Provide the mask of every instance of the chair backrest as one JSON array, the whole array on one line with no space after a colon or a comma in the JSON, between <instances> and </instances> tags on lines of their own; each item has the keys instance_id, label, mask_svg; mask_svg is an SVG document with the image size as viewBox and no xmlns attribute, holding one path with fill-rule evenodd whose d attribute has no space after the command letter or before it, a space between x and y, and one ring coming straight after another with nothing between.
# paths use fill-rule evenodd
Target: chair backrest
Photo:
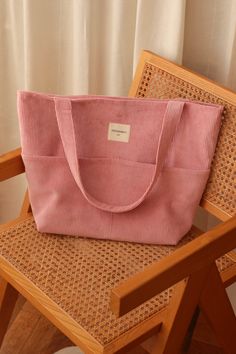
<instances>
[{"instance_id":1,"label":"chair backrest","mask_svg":"<svg viewBox=\"0 0 236 354\"><path fill-rule=\"evenodd\" d=\"M148 51L143 51L139 63L129 94L130 96L134 96L142 98L150 98L150 97L163 99L182 98L204 102L222 104L224 108L222 123L217 146L212 164L210 176L201 202L201 206L220 219L225 220L235 214L236 210L235 179L236 167L236 93L224 88L202 76L171 62Z\"/></svg>"}]
</instances>

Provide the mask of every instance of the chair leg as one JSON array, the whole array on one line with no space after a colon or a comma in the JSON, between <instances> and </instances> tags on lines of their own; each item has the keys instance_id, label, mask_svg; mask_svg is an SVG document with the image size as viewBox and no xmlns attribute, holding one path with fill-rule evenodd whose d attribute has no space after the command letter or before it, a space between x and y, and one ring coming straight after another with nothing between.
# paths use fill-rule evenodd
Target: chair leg
<instances>
[{"instance_id":1,"label":"chair leg","mask_svg":"<svg viewBox=\"0 0 236 354\"><path fill-rule=\"evenodd\" d=\"M204 315L215 333L218 340L225 354L234 354L236 351L236 317L226 292L216 265L214 265L211 270L209 276L209 280L206 284L201 295L199 305Z\"/></svg>"},{"instance_id":2,"label":"chair leg","mask_svg":"<svg viewBox=\"0 0 236 354\"><path fill-rule=\"evenodd\" d=\"M11 284L6 281L2 278L0 278L0 347L1 347L3 340L8 328L9 323L17 301L19 293L18 292L15 288L11 286ZM28 191L26 191L24 200L21 208L20 215L21 216L27 216L31 209L29 201Z\"/></svg>"},{"instance_id":3,"label":"chair leg","mask_svg":"<svg viewBox=\"0 0 236 354\"><path fill-rule=\"evenodd\" d=\"M182 349L182 353L185 354L186 354L189 352L189 348L190 348L193 335L200 313L200 311L199 307L197 307L192 318L191 322L185 337Z\"/></svg>"},{"instance_id":4,"label":"chair leg","mask_svg":"<svg viewBox=\"0 0 236 354\"><path fill-rule=\"evenodd\" d=\"M2 343L9 324L13 311L18 297L18 293L16 289L12 287L9 283L1 278L0 281L0 347Z\"/></svg>"},{"instance_id":5,"label":"chair leg","mask_svg":"<svg viewBox=\"0 0 236 354\"><path fill-rule=\"evenodd\" d=\"M176 286L175 295L168 311L168 315L163 318L163 324L161 329L157 336L150 352L152 354L179 354L181 350L193 316L197 308L202 288L210 269L210 266L191 275L186 281L179 282Z\"/></svg>"},{"instance_id":6,"label":"chair leg","mask_svg":"<svg viewBox=\"0 0 236 354\"><path fill-rule=\"evenodd\" d=\"M29 196L28 189L25 194L23 202L21 207L20 216L26 216L32 211L31 208L30 202L29 200Z\"/></svg>"}]
</instances>

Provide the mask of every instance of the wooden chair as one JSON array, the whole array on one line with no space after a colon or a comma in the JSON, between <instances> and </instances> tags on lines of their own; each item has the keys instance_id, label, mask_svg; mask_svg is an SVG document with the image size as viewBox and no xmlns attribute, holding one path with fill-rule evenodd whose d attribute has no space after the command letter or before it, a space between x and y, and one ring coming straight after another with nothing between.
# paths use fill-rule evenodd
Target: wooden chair
<instances>
[{"instance_id":1,"label":"wooden chair","mask_svg":"<svg viewBox=\"0 0 236 354\"><path fill-rule=\"evenodd\" d=\"M170 98L179 97L206 102L220 103L225 106L224 117L210 176L201 204L203 208L223 221L219 226L201 235L201 231L194 226L177 247L144 245L121 242L104 241L65 236L41 234L37 232L33 217L30 212L27 195L18 219L2 226L0 236L0 273L2 277L0 297L0 343L4 336L19 292L68 337L86 353L127 353L134 347L139 347L138 353L175 354L186 351L186 342L187 334L193 326L197 309L201 309L217 336L220 344L226 354L236 354L236 319L224 288L233 283L236 278L236 254L232 251L236 246L235 187L234 179L236 155L236 93L221 87L203 77L189 71L149 52L143 52L137 70L130 92L130 96L145 97ZM0 179L4 180L24 172L19 149L0 157ZM141 343L145 350L141 349Z\"/></svg>"}]
</instances>

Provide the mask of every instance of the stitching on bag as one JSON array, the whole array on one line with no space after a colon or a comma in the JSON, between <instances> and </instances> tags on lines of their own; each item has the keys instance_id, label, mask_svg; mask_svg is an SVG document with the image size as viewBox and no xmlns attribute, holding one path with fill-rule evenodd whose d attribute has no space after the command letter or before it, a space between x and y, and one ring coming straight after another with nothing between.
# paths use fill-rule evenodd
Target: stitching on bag
<instances>
[{"instance_id":1,"label":"stitching on bag","mask_svg":"<svg viewBox=\"0 0 236 354\"><path fill-rule=\"evenodd\" d=\"M110 228L109 237L111 238L112 233L113 219L113 214L111 211L110 215L111 213L111 217Z\"/></svg>"},{"instance_id":2,"label":"stitching on bag","mask_svg":"<svg viewBox=\"0 0 236 354\"><path fill-rule=\"evenodd\" d=\"M24 161L25 160L31 160L31 161L35 160L41 162L41 160L45 160L50 162L50 160L55 160L58 162L63 162L63 163L67 162L66 158L63 156L41 156L29 155L21 154ZM164 166L162 171L165 172L172 171L177 173L180 172L188 172L197 173L210 172L210 169L196 169L183 167L173 166ZM138 162L138 163L146 165L152 165L154 164L148 163ZM132 167L136 167L135 165ZM122 162L124 161L122 160L121 160ZM136 162L138 161L133 161Z\"/></svg>"},{"instance_id":3,"label":"stitching on bag","mask_svg":"<svg viewBox=\"0 0 236 354\"><path fill-rule=\"evenodd\" d=\"M48 155L31 155L21 154L22 158L25 159L30 159L34 160L32 159L40 160L45 159L45 160L49 159L47 160L54 159L63 160L67 161L66 160L65 156L50 155L46 156Z\"/></svg>"},{"instance_id":4,"label":"stitching on bag","mask_svg":"<svg viewBox=\"0 0 236 354\"><path fill-rule=\"evenodd\" d=\"M179 127L183 118L184 111L185 105L182 109L182 111L177 125L176 125L174 134L172 138L172 140L170 144L169 151L167 155L168 158L171 154L174 148L175 143L176 139L176 136L179 129Z\"/></svg>"}]
</instances>

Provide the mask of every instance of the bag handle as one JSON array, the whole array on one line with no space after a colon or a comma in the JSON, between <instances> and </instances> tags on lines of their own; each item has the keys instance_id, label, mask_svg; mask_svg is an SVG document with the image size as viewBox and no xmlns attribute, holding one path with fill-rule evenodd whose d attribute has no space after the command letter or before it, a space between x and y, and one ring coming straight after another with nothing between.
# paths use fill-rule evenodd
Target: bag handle
<instances>
[{"instance_id":1,"label":"bag handle","mask_svg":"<svg viewBox=\"0 0 236 354\"><path fill-rule=\"evenodd\" d=\"M180 120L185 102L176 100L168 101L166 111L163 118L160 136L159 138L156 155L155 167L151 181L144 192L136 201L124 206L116 206L101 202L89 194L84 188L80 172L80 164L77 155L76 140L75 131L72 113L72 105L70 99L66 98L55 97L54 100L57 120L59 131L61 138L66 158L75 181L84 196L89 203L100 210L118 213L129 211L141 204L151 191L161 172L170 146L173 140L178 124Z\"/></svg>"}]
</instances>

